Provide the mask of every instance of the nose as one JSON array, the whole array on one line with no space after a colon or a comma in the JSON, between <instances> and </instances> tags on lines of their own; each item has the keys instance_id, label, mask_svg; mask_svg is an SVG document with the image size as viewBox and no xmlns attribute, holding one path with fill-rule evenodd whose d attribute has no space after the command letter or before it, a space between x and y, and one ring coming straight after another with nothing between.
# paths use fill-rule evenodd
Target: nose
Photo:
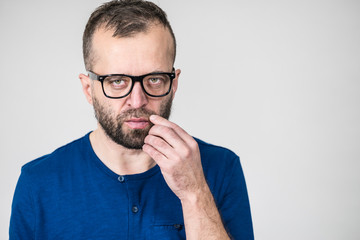
<instances>
[{"instance_id":1,"label":"nose","mask_svg":"<svg viewBox=\"0 0 360 240\"><path fill-rule=\"evenodd\" d=\"M139 108L143 107L147 105L148 101L147 97L141 86L140 82L136 82L134 85L132 90L127 100L128 105L133 108Z\"/></svg>"}]
</instances>

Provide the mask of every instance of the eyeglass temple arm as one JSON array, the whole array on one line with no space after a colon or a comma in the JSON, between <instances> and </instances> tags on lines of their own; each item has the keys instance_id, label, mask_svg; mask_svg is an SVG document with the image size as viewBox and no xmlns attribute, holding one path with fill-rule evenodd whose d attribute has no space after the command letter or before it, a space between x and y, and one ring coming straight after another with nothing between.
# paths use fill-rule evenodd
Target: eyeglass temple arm
<instances>
[{"instance_id":1,"label":"eyeglass temple arm","mask_svg":"<svg viewBox=\"0 0 360 240\"><path fill-rule=\"evenodd\" d=\"M98 75L97 75L91 71L87 71L89 78L93 80L98 80Z\"/></svg>"}]
</instances>

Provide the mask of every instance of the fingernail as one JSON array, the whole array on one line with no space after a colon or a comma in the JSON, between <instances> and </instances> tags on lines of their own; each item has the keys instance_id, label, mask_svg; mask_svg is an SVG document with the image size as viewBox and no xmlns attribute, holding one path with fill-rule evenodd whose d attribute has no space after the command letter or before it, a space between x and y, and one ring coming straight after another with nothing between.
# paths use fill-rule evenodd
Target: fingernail
<instances>
[{"instance_id":1,"label":"fingernail","mask_svg":"<svg viewBox=\"0 0 360 240\"><path fill-rule=\"evenodd\" d=\"M155 120L156 116L157 115L151 115L150 118L151 122L153 120Z\"/></svg>"}]
</instances>

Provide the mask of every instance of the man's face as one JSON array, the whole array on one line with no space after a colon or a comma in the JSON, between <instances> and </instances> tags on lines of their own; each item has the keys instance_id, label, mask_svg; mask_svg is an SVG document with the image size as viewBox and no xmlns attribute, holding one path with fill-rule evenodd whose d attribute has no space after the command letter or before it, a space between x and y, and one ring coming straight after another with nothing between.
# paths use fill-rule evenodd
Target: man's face
<instances>
[{"instance_id":1,"label":"man's face","mask_svg":"<svg viewBox=\"0 0 360 240\"><path fill-rule=\"evenodd\" d=\"M173 45L171 36L167 29L159 25L154 25L148 29L147 33L139 33L131 37L121 38L116 38L112 37L113 31L107 31L100 29L95 32L93 39L93 45L92 49L94 56L94 62L92 71L99 75L112 74L125 74L137 76L153 72L171 72L172 68L172 51ZM139 82L136 82L130 95L120 99L113 99L107 98L103 93L100 81L94 81L91 90L92 103L94 107L96 117L100 126L109 137L115 142L129 149L141 149L145 138L152 125L149 120L150 115L157 114L169 119L174 94L177 88L177 81L180 71L176 71L176 77L173 81L172 90L168 96L156 98L146 95L143 91Z\"/></svg>"}]
</instances>

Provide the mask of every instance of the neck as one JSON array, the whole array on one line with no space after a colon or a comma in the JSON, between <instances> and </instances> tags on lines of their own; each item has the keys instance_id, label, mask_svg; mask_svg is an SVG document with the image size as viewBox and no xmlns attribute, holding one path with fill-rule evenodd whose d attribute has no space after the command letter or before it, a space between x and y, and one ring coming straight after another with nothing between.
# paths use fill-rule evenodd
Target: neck
<instances>
[{"instance_id":1,"label":"neck","mask_svg":"<svg viewBox=\"0 0 360 240\"><path fill-rule=\"evenodd\" d=\"M95 153L102 162L111 170L117 174L122 175L130 175L135 174L142 173L148 170L156 165L155 161L150 158L146 153L141 150L128 149L116 143L109 138L104 131L99 125L98 128L90 134L90 141L92 146Z\"/></svg>"}]
</instances>

